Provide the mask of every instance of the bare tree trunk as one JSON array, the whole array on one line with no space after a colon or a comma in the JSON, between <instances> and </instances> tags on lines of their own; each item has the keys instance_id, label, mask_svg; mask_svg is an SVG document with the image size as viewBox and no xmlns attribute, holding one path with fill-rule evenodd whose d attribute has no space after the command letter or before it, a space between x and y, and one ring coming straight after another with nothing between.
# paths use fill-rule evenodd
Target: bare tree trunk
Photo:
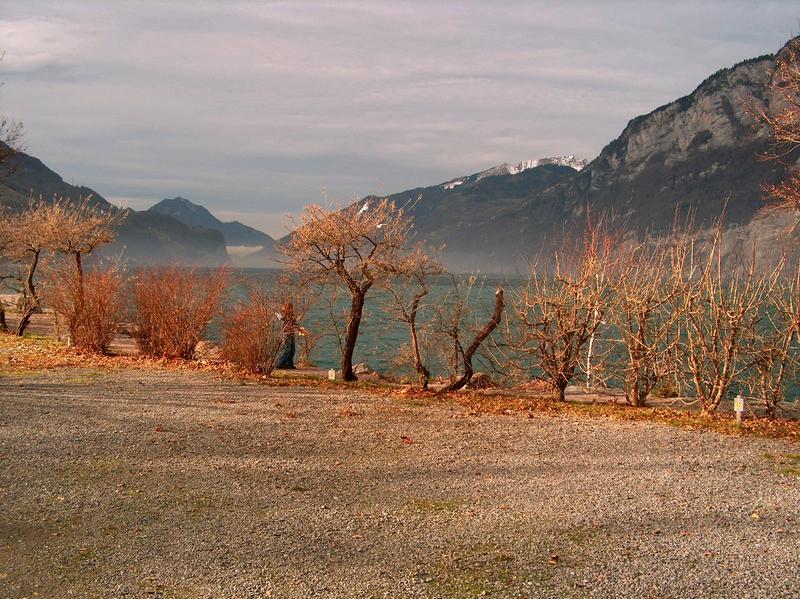
<instances>
[{"instance_id":1,"label":"bare tree trunk","mask_svg":"<svg viewBox=\"0 0 800 599\"><path fill-rule=\"evenodd\" d=\"M40 301L34 285L34 276L39 261L40 251L35 251L32 254L27 274L24 283L25 294L27 301L24 309L21 315L15 332L16 336L23 336L33 314L39 310L40 306Z\"/></svg>"},{"instance_id":2,"label":"bare tree trunk","mask_svg":"<svg viewBox=\"0 0 800 599\"><path fill-rule=\"evenodd\" d=\"M8 325L6 319L5 307L4 303L0 300L0 332L4 333L8 333Z\"/></svg>"},{"instance_id":3,"label":"bare tree trunk","mask_svg":"<svg viewBox=\"0 0 800 599\"><path fill-rule=\"evenodd\" d=\"M645 406L647 393L646 389L647 385L643 380L642 369L646 367L643 364L644 358L639 353L636 348L630 350L630 374L625 386L626 399L629 404L634 407L641 407Z\"/></svg>"},{"instance_id":4,"label":"bare tree trunk","mask_svg":"<svg viewBox=\"0 0 800 599\"><path fill-rule=\"evenodd\" d=\"M556 400L560 402L566 402L565 390L567 385L567 380L557 382L555 390Z\"/></svg>"},{"instance_id":5,"label":"bare tree trunk","mask_svg":"<svg viewBox=\"0 0 800 599\"><path fill-rule=\"evenodd\" d=\"M82 256L80 252L73 252L76 270L74 306L74 318L69 319L69 335L72 340L77 339L76 330L82 321L85 305L84 278L84 273L82 261Z\"/></svg>"},{"instance_id":6,"label":"bare tree trunk","mask_svg":"<svg viewBox=\"0 0 800 599\"><path fill-rule=\"evenodd\" d=\"M354 350L357 339L362 316L366 292L359 291L352 291L352 298L350 314L347 326L341 364L342 376L343 380L348 381L354 381L358 379L353 372L352 362Z\"/></svg>"},{"instance_id":7,"label":"bare tree trunk","mask_svg":"<svg viewBox=\"0 0 800 599\"><path fill-rule=\"evenodd\" d=\"M478 333L472 343L463 354L463 359L464 373L460 378L452 382L439 392L444 393L458 390L468 383L473 374L473 370L472 359L474 354L483 342L494 330L500 324L504 305L503 289L497 289L495 296L495 304L493 314L491 318Z\"/></svg>"},{"instance_id":8,"label":"bare tree trunk","mask_svg":"<svg viewBox=\"0 0 800 599\"><path fill-rule=\"evenodd\" d=\"M85 302L84 281L84 272L82 260L82 254L79 252L74 252L74 256L76 267L76 281L77 285L76 300L79 309L82 310Z\"/></svg>"},{"instance_id":9,"label":"bare tree trunk","mask_svg":"<svg viewBox=\"0 0 800 599\"><path fill-rule=\"evenodd\" d=\"M423 390L427 390L430 377L430 372L422 362L416 325L416 318L421 300L426 294L418 294L414 297L409 315L409 327L412 345L414 364L415 371L420 375L420 382Z\"/></svg>"}]
</instances>

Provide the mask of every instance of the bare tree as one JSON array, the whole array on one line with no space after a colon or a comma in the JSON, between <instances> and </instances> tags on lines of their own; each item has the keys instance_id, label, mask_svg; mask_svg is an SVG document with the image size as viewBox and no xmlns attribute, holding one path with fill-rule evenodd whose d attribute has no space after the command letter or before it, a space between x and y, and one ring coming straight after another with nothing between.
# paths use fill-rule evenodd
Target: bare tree
<instances>
[{"instance_id":1,"label":"bare tree","mask_svg":"<svg viewBox=\"0 0 800 599\"><path fill-rule=\"evenodd\" d=\"M764 319L763 323L750 332L753 367L744 380L751 396L757 397L764 407L767 416L774 417L781 403L785 401L789 386L797 382L798 366L797 343L800 343L800 304L797 299L800 295L800 265L797 266L792 277L782 276L778 283L772 287L763 311Z\"/></svg>"},{"instance_id":2,"label":"bare tree","mask_svg":"<svg viewBox=\"0 0 800 599\"><path fill-rule=\"evenodd\" d=\"M116 216L96 210L85 201L75 206L62 199L49 203L40 200L30 203L26 209L17 213L9 213L3 220L4 236L7 240L8 256L21 267L24 273L21 277L23 299L21 314L16 333L22 336L33 314L41 310L41 298L38 288L38 271L42 260L47 254L58 252L72 257L76 267L76 280L78 284L75 288L76 314L80 314L84 298L83 257L100 245L114 241L113 225L116 221Z\"/></svg>"},{"instance_id":3,"label":"bare tree","mask_svg":"<svg viewBox=\"0 0 800 599\"><path fill-rule=\"evenodd\" d=\"M76 340L79 336L77 329L83 321L86 302L84 259L100 246L112 243L116 239L115 226L120 220L122 212L104 211L92 206L89 197L76 204L71 204L64 201L57 201L48 208L52 214L52 219L57 222L58 234L54 236L50 249L71 259L74 265L74 283L67 285L72 291L65 296L70 299L67 320L71 339ZM97 281L104 280L101 276Z\"/></svg>"},{"instance_id":4,"label":"bare tree","mask_svg":"<svg viewBox=\"0 0 800 599\"><path fill-rule=\"evenodd\" d=\"M8 214L3 220L5 232L9 241L9 256L18 266L22 272L19 276L22 294L20 305L20 316L15 332L16 336L22 336L27 328L33 315L41 310L41 297L39 291L38 270L45 255L52 246L59 233L58 220L54 218L54 213L45 202L31 202L25 211Z\"/></svg>"},{"instance_id":5,"label":"bare tree","mask_svg":"<svg viewBox=\"0 0 800 599\"><path fill-rule=\"evenodd\" d=\"M0 116L0 182L13 171L13 159L21 149L23 130L22 124L5 116ZM0 266L8 266L12 260L11 239L7 221L8 215L3 213L0 207ZM5 305L0 298L0 332L8 332L8 326L6 320ZM5 270L0 273L0 291L5 286L5 282L14 276ZM0 61L4 58L0 54Z\"/></svg>"},{"instance_id":6,"label":"bare tree","mask_svg":"<svg viewBox=\"0 0 800 599\"><path fill-rule=\"evenodd\" d=\"M619 344L623 350L624 356L621 373L627 402L633 406L643 406L652 390L668 375L675 372L675 352L677 341L677 321L681 307L674 301L680 289L670 275L669 251L665 243L652 240L648 240L622 250L615 257L618 266L611 280L611 284L615 298L608 318L619 334Z\"/></svg>"},{"instance_id":7,"label":"bare tree","mask_svg":"<svg viewBox=\"0 0 800 599\"><path fill-rule=\"evenodd\" d=\"M14 171L13 158L21 151L21 147L23 131L22 124L0 115L0 181Z\"/></svg>"},{"instance_id":8,"label":"bare tree","mask_svg":"<svg viewBox=\"0 0 800 599\"><path fill-rule=\"evenodd\" d=\"M776 283L779 268L769 273L759 273L756 267L755 255L745 262L745 270L723 268L720 226L716 235L706 250L706 257L695 267L691 247L678 258L682 266L675 271L683 276L680 282L683 307L681 315L682 334L679 349L683 359L686 377L705 414L713 413L728 395L733 385L742 379L752 364L747 350L752 340L750 335L763 322L766 299Z\"/></svg>"},{"instance_id":9,"label":"bare tree","mask_svg":"<svg viewBox=\"0 0 800 599\"><path fill-rule=\"evenodd\" d=\"M367 293L377 283L388 277L407 253L412 224L402 208L387 200L370 199L360 205L356 204L342 210L330 210L317 206L307 207L298 226L281 250L287 258L288 268L302 280L319 285L342 284L350 291L351 303L343 346L341 366L343 379L349 381L355 380L352 362Z\"/></svg>"},{"instance_id":10,"label":"bare tree","mask_svg":"<svg viewBox=\"0 0 800 599\"><path fill-rule=\"evenodd\" d=\"M393 266L392 272L395 276L384 280L384 286L390 295L392 300L389 310L397 319L406 324L409 330L411 355L414 369L419 376L422 388L427 390L431 374L429 368L423 362L420 346L418 324L418 316L424 300L430 292L430 278L443 274L443 268L440 262L427 254L422 246L418 246L414 251Z\"/></svg>"},{"instance_id":11,"label":"bare tree","mask_svg":"<svg viewBox=\"0 0 800 599\"><path fill-rule=\"evenodd\" d=\"M116 237L114 228L121 218L122 212L104 211L92 206L90 202L91 196L86 198L76 205L63 201L58 201L51 205L52 218L58 222L59 234L53 241L53 250L71 258L74 263L79 292L82 296L84 276L84 258L89 255L100 246L112 243Z\"/></svg>"},{"instance_id":12,"label":"bare tree","mask_svg":"<svg viewBox=\"0 0 800 599\"><path fill-rule=\"evenodd\" d=\"M603 227L590 224L578 249L566 261L562 254L556 254L553 272L541 272L533 268L527 285L520 293L514 306L520 325L520 331L509 340L509 346L530 356L530 365L540 372L540 378L550 385L559 401L564 401L566 388L580 372L585 358L587 382L602 379L602 365L596 363L595 340L610 308L611 290L609 283L612 244ZM523 370L523 366L516 364L517 370Z\"/></svg>"},{"instance_id":13,"label":"bare tree","mask_svg":"<svg viewBox=\"0 0 800 599\"><path fill-rule=\"evenodd\" d=\"M778 160L788 167L787 179L777 184L767 187L767 193L775 202L774 207L780 209L800 210L800 168L797 163L800 146L800 38L795 38L788 43L784 51L778 56L775 74L773 78L772 89L775 99L772 103L769 112L761 111L758 116L769 127L773 144L772 151L767 154L766 158Z\"/></svg>"},{"instance_id":14,"label":"bare tree","mask_svg":"<svg viewBox=\"0 0 800 599\"><path fill-rule=\"evenodd\" d=\"M465 329L474 321L474 326L478 327L480 323L473 314L471 298L475 290L476 276L472 275L465 280L460 281L453 277L453 286L446 296L437 300L437 305L434 310L434 320L433 329L440 334L449 339L450 347L446 352L446 358L451 374L450 381L438 393L445 393L458 390L470 382L474 373L473 361L477 352L495 330L500 325L504 308L504 290L499 287L495 288L493 311L486 321L474 333L468 346L464 347Z\"/></svg>"}]
</instances>

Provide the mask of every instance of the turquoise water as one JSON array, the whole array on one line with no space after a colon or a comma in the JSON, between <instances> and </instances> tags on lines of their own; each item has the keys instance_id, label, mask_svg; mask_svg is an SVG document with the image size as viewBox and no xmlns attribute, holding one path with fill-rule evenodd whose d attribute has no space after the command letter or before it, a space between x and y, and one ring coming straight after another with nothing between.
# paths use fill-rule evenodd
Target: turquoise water
<instances>
[{"instance_id":1,"label":"turquoise water","mask_svg":"<svg viewBox=\"0 0 800 599\"><path fill-rule=\"evenodd\" d=\"M385 290L375 287L368 292L353 363L366 362L377 371L398 373L408 369L397 364L400 348L409 342L408 326L390 314L391 297ZM331 289L321 291L300 324L307 329L315 340L314 348L310 355L313 363L320 368L338 368L340 364L340 352L335 329L332 322L331 313L335 314L339 329L343 334L350 303L350 296L346 289L339 289L335 303L331 304ZM476 309L472 319L485 320L492 312L496 285L502 285L506 288L519 288L520 280L483 276L477 277L471 291L469 303ZM435 315L432 305L441 306L455 301L451 296L454 284L450 276L442 276L432 280L428 297L424 300L418 314L418 320L421 330ZM434 372L443 373L442 355L450 345L446 337L424 334L423 345L430 346L427 353ZM270 289L275 289L280 271L264 269L247 269L238 273L242 278ZM304 339L298 338L298 352ZM458 277L457 281L464 282L467 277ZM233 295L241 297L241 290Z\"/></svg>"},{"instance_id":2,"label":"turquoise water","mask_svg":"<svg viewBox=\"0 0 800 599\"><path fill-rule=\"evenodd\" d=\"M386 291L376 287L368 292L353 363L365 362L379 372L397 375L414 375L409 359L400 360L401 348L409 343L409 327L390 313L391 297ZM512 352L506 347L502 347L504 330L510 326L512 331L519 325L513 317L513 304L525 281L518 277L477 276L466 299L472 311L463 321L461 342L465 346L469 344L475 331L485 323L492 312L496 287L501 285L505 289L506 305L501 330L491 338L502 346L494 354L502 359L511 357L533 377L538 374L527 356ZM331 303L331 289L323 289L315 302L301 319L301 325L309 330L315 342L309 357L314 365L323 368L339 368L341 354L331 314L335 315L339 330L343 334L346 324L351 297L345 288L339 290L335 302ZM446 359L452 352L452 341L442 334L426 329L436 317L437 307L451 308L455 300L453 295L454 277L442 275L431 282L429 295L424 300L417 317L424 362L434 375L448 374ZM623 349L612 342L617 336L614 330L606 329L596 343L596 356L610 349L612 354L605 356L609 364L624 362ZM236 273L240 278L267 288L275 290L280 270L248 269ZM500 380L485 357L477 354L474 362L475 370L493 373L493 378ZM800 395L800 387L795 380L789 384L788 397L792 401ZM731 389L731 395L741 392L746 395L746 390L734 382ZM243 286L234 287L233 301L243 296ZM579 373L573 383L582 384L585 374ZM621 382L612 378L607 381L611 386L619 387ZM463 285L467 276L455 277L455 281ZM210 335L218 338L218 327L212 327ZM304 342L303 338L298 338L298 354Z\"/></svg>"}]
</instances>

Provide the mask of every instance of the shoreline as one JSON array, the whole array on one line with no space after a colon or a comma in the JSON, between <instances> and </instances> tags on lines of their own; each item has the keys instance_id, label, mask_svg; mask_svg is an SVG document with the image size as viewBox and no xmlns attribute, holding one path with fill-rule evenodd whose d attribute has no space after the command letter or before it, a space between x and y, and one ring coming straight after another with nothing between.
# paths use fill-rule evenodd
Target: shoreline
<instances>
[{"instance_id":1,"label":"shoreline","mask_svg":"<svg viewBox=\"0 0 800 599\"><path fill-rule=\"evenodd\" d=\"M30 330L32 335L21 338L10 335L0 335L0 377L11 376L16 372L34 372L72 368L115 370L126 368L211 372L223 379L255 382L266 387L291 387L310 386L322 389L349 389L374 395L413 399L424 404L434 405L443 401L457 403L477 414L530 415L538 414L638 422L656 422L693 430L700 429L715 431L727 435L778 438L800 443L800 421L793 406L791 414L773 420L760 416L749 405L741 427L736 426L730 402L725 402L715 415L701 415L697 405L686 405L675 399L656 399L643 408L627 405L619 394L589 393L578 387L570 387L566 402L557 402L538 390L491 388L487 389L466 389L443 396L432 391L424 392L412 385L373 380L351 383L327 380L327 370L311 368L274 371L272 378L248 374L220 361L211 359L173 360L140 356L131 337L121 336L111 345L115 353L103 356L79 352L45 333L52 330L52 318L48 313L36 315Z\"/></svg>"}]
</instances>

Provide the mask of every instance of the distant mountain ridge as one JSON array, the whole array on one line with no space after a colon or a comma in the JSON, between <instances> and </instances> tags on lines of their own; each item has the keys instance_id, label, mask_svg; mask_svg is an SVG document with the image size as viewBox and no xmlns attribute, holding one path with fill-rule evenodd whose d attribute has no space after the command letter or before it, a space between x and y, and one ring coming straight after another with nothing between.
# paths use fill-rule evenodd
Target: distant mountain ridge
<instances>
[{"instance_id":1,"label":"distant mountain ridge","mask_svg":"<svg viewBox=\"0 0 800 599\"><path fill-rule=\"evenodd\" d=\"M182 197L178 197L170 199L164 199L153 206L147 211L168 215L189 226L197 227L198 226L221 232L228 246L256 246L271 247L275 240L268 235L252 227L245 225L239 221L223 222L202 206Z\"/></svg>"},{"instance_id":2,"label":"distant mountain ridge","mask_svg":"<svg viewBox=\"0 0 800 599\"><path fill-rule=\"evenodd\" d=\"M442 187L446 190L451 190L466 183L475 183L488 177L508 175L515 175L527 170L541 166L548 165L554 165L570 167L578 171L585 167L589 161L585 159L577 158L573 155L561 157L550 157L523 161L515 164L509 163L504 163L480 172L470 175L453 179L442 184Z\"/></svg>"},{"instance_id":3,"label":"distant mountain ridge","mask_svg":"<svg viewBox=\"0 0 800 599\"><path fill-rule=\"evenodd\" d=\"M189 226L167 215L126 209L117 231L118 235L115 244L102 250L108 254L121 256L125 260L148 262L173 261L190 264L218 264L228 261L223 234L218 231L200 227ZM120 210L91 188L69 184L37 158L20 151L13 159L14 170L0 182L0 206L13 210L24 208L32 198L50 202L56 199L75 202L88 198L92 204L103 210Z\"/></svg>"},{"instance_id":4,"label":"distant mountain ridge","mask_svg":"<svg viewBox=\"0 0 800 599\"><path fill-rule=\"evenodd\" d=\"M734 246L757 239L774 240L786 218L766 219L759 211L764 205L762 186L780 181L786 174L786 165L758 158L769 148L769 130L752 115L774 109L773 85L776 55L766 55L741 62L711 75L691 93L634 119L590 162L571 156L545 158L504 164L435 185L407 190L388 196L399 205L408 206L419 238L446 247L445 262L451 270L501 272L524 269L529 258L563 245L563 241L581 234L589 213L603 216L615 227L632 235L666 231L676 218L692 216L699 225L708 225L723 213ZM226 261L225 245L265 246L239 264L251 266L275 266L275 242L271 237L239 222L223 223L203 207L181 197L165 200L145 212L130 211L121 228L119 242L130 255L147 257L162 254L170 259L197 261ZM70 186L35 158L21 154L17 173L0 184L0 203L10 206L23 206L30 194L76 198L90 194L99 205L110 205L90 188ZM373 196L360 199L362 205Z\"/></svg>"}]
</instances>

